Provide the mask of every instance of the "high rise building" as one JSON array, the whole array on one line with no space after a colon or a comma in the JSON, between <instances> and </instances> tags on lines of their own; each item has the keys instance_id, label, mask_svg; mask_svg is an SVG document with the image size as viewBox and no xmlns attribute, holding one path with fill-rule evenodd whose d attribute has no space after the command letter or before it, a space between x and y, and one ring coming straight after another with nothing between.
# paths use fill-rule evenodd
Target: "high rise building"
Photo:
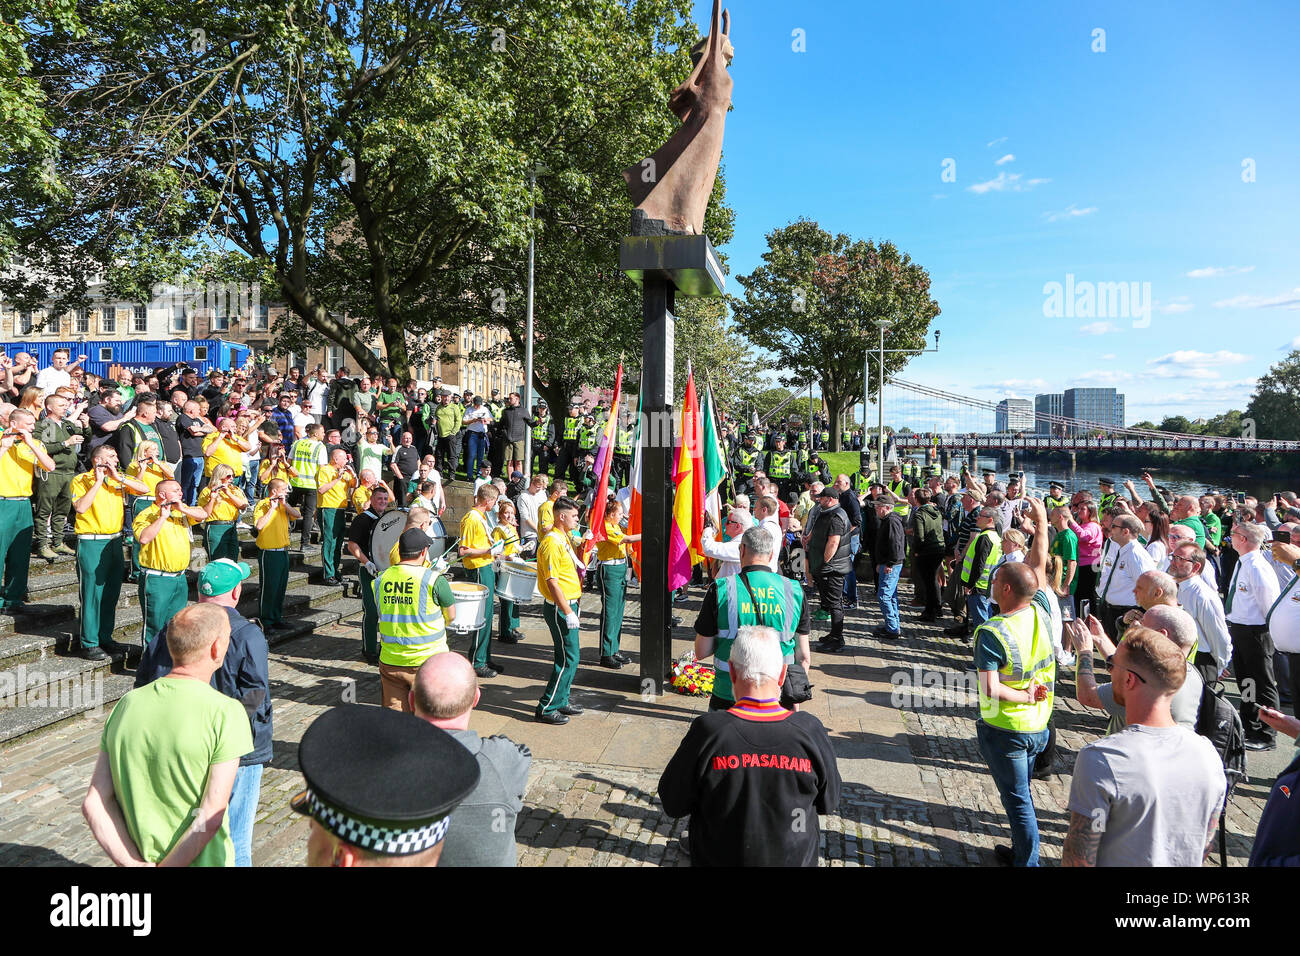
<instances>
[{"instance_id":1,"label":"high rise building","mask_svg":"<svg viewBox=\"0 0 1300 956\"><path fill-rule=\"evenodd\" d=\"M1034 402L1027 399L1013 398L1007 398L999 402L995 411L995 431L999 433L1011 433L1029 431L1034 431Z\"/></svg>"},{"instance_id":2,"label":"high rise building","mask_svg":"<svg viewBox=\"0 0 1300 956\"><path fill-rule=\"evenodd\" d=\"M1055 429L1052 428L1053 423L1038 416L1045 416L1049 415L1059 417L1064 415L1064 397L1062 393L1036 394L1034 401L1034 409L1036 416L1034 432L1041 435L1059 434L1061 430L1059 426Z\"/></svg>"},{"instance_id":3,"label":"high rise building","mask_svg":"<svg viewBox=\"0 0 1300 956\"><path fill-rule=\"evenodd\" d=\"M1125 396L1112 388L1076 388L1064 390L1063 412L1066 417L1083 420L1108 428L1123 427L1125 416ZM1074 428L1076 434L1088 429Z\"/></svg>"}]
</instances>

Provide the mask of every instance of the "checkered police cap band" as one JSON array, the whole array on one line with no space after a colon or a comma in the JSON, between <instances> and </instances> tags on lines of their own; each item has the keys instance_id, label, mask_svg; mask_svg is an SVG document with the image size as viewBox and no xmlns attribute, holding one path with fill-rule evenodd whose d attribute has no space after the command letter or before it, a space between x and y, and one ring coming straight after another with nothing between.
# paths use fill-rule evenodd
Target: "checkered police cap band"
<instances>
[{"instance_id":1,"label":"checkered police cap band","mask_svg":"<svg viewBox=\"0 0 1300 956\"><path fill-rule=\"evenodd\" d=\"M398 829L378 826L357 820L321 801L309 787L297 795L292 802L293 808L314 818L327 830L351 845L380 854L402 856L420 853L440 843L446 835L450 821L450 814L436 821L410 829Z\"/></svg>"}]
</instances>

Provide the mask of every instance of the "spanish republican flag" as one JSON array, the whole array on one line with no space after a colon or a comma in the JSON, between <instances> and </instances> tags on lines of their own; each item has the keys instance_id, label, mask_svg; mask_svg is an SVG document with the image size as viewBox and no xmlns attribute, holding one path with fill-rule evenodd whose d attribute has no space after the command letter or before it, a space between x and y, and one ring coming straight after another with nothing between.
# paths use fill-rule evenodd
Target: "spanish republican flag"
<instances>
[{"instance_id":1,"label":"spanish republican flag","mask_svg":"<svg viewBox=\"0 0 1300 956\"><path fill-rule=\"evenodd\" d=\"M599 480L588 520L588 527L593 537L585 542L583 560L588 560L598 541L606 540L605 517L614 445L621 404L621 385L623 370L621 361L618 366L610 413L600 437L600 442L594 468Z\"/></svg>"},{"instance_id":2,"label":"spanish republican flag","mask_svg":"<svg viewBox=\"0 0 1300 956\"><path fill-rule=\"evenodd\" d=\"M642 531L642 438L641 429L644 388L643 385L639 390L636 434L633 459L630 476L630 499L628 505L628 535L640 535ZM631 560L636 578L640 582L642 574L642 541L636 541L631 546Z\"/></svg>"},{"instance_id":3,"label":"spanish republican flag","mask_svg":"<svg viewBox=\"0 0 1300 956\"><path fill-rule=\"evenodd\" d=\"M703 519L705 504L705 469L702 459L703 437L700 408L692 371L689 376L683 403L680 431L681 443L678 449L674 473L675 495L668 553L668 584L670 591L682 587L690 580L693 565L704 559L699 550L703 532Z\"/></svg>"}]
</instances>

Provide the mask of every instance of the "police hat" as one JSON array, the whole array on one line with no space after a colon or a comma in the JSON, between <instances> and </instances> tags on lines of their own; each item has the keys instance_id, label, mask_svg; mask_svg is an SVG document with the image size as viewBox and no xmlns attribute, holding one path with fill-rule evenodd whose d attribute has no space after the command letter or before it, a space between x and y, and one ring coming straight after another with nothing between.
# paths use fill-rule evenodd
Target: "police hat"
<instances>
[{"instance_id":1,"label":"police hat","mask_svg":"<svg viewBox=\"0 0 1300 956\"><path fill-rule=\"evenodd\" d=\"M537 404L538 406L544 408L548 407L548 404L545 399L539 399Z\"/></svg>"},{"instance_id":2,"label":"police hat","mask_svg":"<svg viewBox=\"0 0 1300 956\"><path fill-rule=\"evenodd\" d=\"M1062 482L1056 481L1051 481L1049 484L1049 490L1054 489L1058 489L1064 492L1064 486Z\"/></svg>"},{"instance_id":3,"label":"police hat","mask_svg":"<svg viewBox=\"0 0 1300 956\"><path fill-rule=\"evenodd\" d=\"M299 747L299 762L307 787L290 801L293 809L314 818L326 830L355 847L382 855L403 856L418 854L438 844L446 835L452 810L475 789L481 775L475 757L450 734L422 720L386 708L345 704L328 709L307 728Z\"/></svg>"},{"instance_id":4,"label":"police hat","mask_svg":"<svg viewBox=\"0 0 1300 956\"><path fill-rule=\"evenodd\" d=\"M433 545L433 539L422 530L418 528L409 528L400 535L398 545L399 556L404 559L417 556Z\"/></svg>"},{"instance_id":5,"label":"police hat","mask_svg":"<svg viewBox=\"0 0 1300 956\"><path fill-rule=\"evenodd\" d=\"M1106 486L1114 487L1115 483L1112 479L1106 478L1098 478L1098 484Z\"/></svg>"}]
</instances>

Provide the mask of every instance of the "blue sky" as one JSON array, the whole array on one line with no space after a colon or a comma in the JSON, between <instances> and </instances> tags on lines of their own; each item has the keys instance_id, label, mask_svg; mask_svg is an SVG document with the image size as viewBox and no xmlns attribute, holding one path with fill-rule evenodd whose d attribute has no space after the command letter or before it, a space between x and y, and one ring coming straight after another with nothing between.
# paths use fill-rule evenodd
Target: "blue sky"
<instances>
[{"instance_id":1,"label":"blue sky","mask_svg":"<svg viewBox=\"0 0 1300 956\"><path fill-rule=\"evenodd\" d=\"M940 307L941 352L914 359L904 376L925 384L993 400L1085 385L1114 385L1127 394L1129 422L1178 413L1194 418L1246 405L1255 378L1300 343L1300 73L1296 66L1300 27L1294 3L1003 3L732 0L734 103L723 144L730 202L736 211L736 236L726 249L733 275L747 273L760 263L767 232L807 215L832 232L893 241L929 270ZM1066 284L1071 275L1077 292L1084 283L1136 283L1138 297L1125 315L1114 300L1098 316L1044 315L1047 283ZM1149 324L1136 307L1149 287ZM707 25L711 2L698 2L698 20ZM793 51L795 29L802 30L807 52ZM1105 52L1094 52L1097 29L1104 30Z\"/></svg>"}]
</instances>

